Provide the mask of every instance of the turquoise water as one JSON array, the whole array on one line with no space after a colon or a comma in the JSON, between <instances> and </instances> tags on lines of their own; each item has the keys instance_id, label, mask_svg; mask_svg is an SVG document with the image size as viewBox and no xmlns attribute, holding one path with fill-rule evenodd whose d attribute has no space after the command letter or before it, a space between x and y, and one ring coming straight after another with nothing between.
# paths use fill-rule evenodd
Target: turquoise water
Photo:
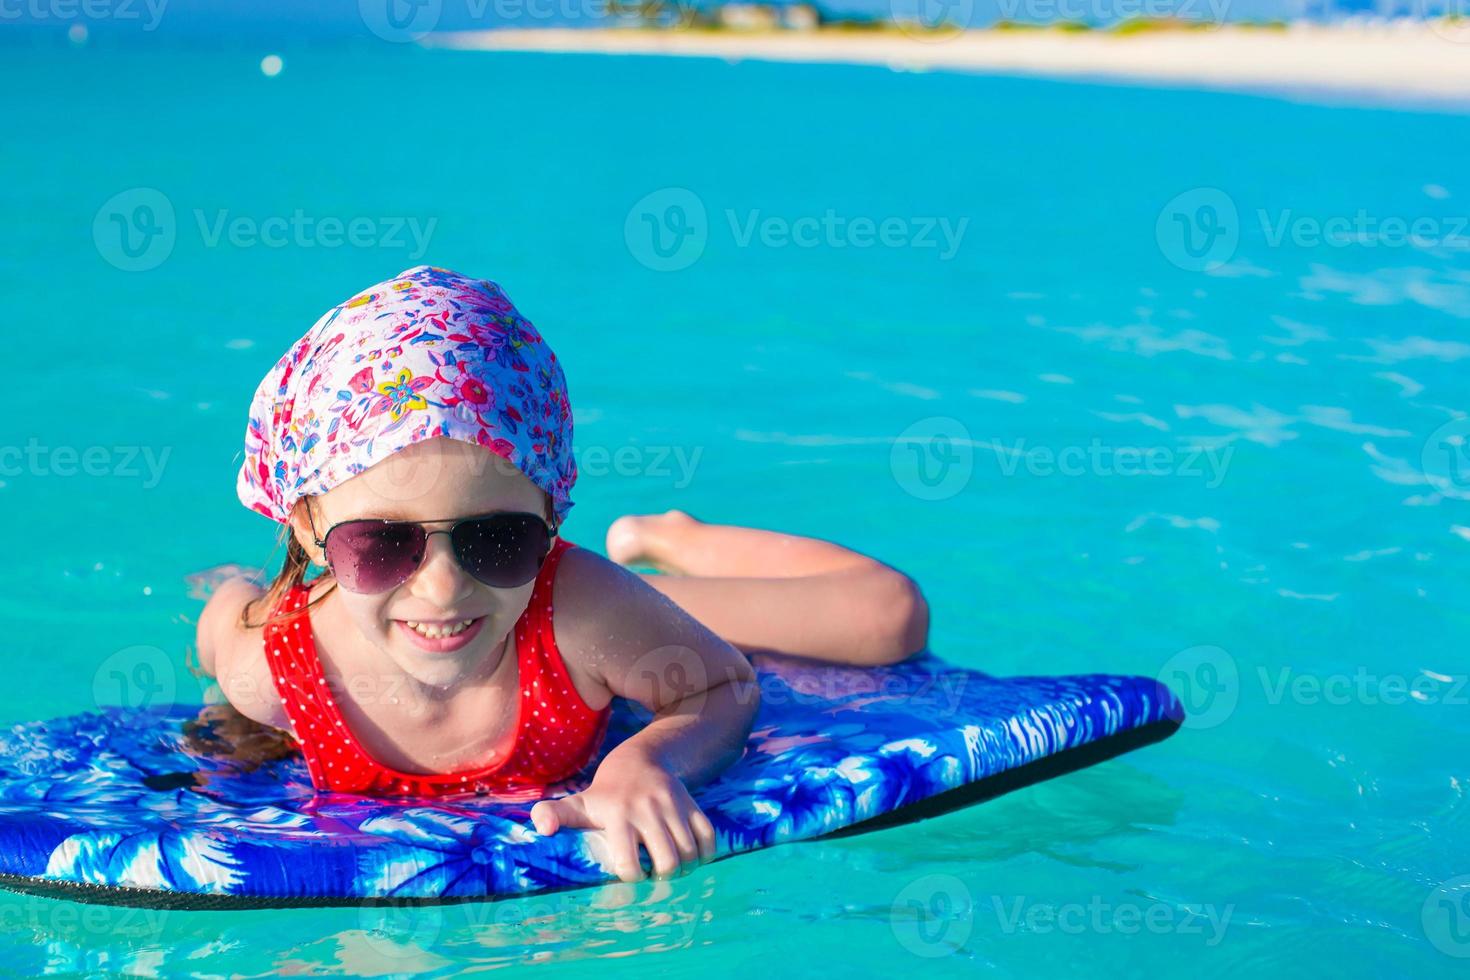
<instances>
[{"instance_id":1,"label":"turquoise water","mask_svg":"<svg viewBox=\"0 0 1470 980\"><path fill-rule=\"evenodd\" d=\"M250 391L272 361L322 310L364 285L425 260L496 278L556 346L569 374L582 472L568 536L591 546L618 514L679 507L703 518L830 537L894 563L920 580L933 608L932 648L948 660L997 673L1129 672L1162 676L1187 698L1194 718L1175 738L1108 764L917 826L752 854L667 882L442 909L142 913L0 896L0 961L73 974L444 974L528 962L609 976L743 974L798 962L840 977L904 971L936 975L1201 974L1459 975L1470 951L1465 577L1470 568L1470 471L1463 466L1470 283L1466 116L1303 105L1279 99L850 68L488 55L324 46L282 51L285 71L265 78L258 50L8 48L0 65L9 92L0 199L12 362L0 501L16 555L0 591L11 651L5 720L22 721L140 696L201 697L185 658L198 608L184 576L218 562L266 563L274 527L237 505L232 484Z\"/></svg>"}]
</instances>

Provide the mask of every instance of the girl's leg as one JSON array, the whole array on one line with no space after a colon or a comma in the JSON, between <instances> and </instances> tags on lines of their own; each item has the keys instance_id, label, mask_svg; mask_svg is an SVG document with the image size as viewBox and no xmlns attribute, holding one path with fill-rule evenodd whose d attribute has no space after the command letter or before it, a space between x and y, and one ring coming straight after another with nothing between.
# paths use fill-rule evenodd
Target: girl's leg
<instances>
[{"instance_id":1,"label":"girl's leg","mask_svg":"<svg viewBox=\"0 0 1470 980\"><path fill-rule=\"evenodd\" d=\"M608 557L623 564L652 566L668 573L640 576L723 638L747 653L770 651L842 663L870 666L895 663L924 648L927 642L928 609L916 584L901 572L874 559L827 541L747 527L705 524L678 510L663 514L620 517L608 530Z\"/></svg>"}]
</instances>

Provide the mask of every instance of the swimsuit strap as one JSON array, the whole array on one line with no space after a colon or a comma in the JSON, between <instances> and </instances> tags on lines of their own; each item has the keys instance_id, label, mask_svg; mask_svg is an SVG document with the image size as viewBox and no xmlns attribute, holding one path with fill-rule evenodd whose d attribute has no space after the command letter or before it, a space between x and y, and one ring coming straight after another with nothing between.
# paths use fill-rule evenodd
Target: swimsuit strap
<instances>
[{"instance_id":1,"label":"swimsuit strap","mask_svg":"<svg viewBox=\"0 0 1470 980\"><path fill-rule=\"evenodd\" d=\"M529 604L513 628L521 695L518 719L509 756L487 766L441 774L405 773L375 760L352 734L326 678L314 644L308 606L310 587L304 584L287 591L271 615L283 618L266 628L266 650L274 682L304 756L314 786L321 791L364 793L374 795L440 795L480 789L501 794L539 796L545 787L578 773L601 745L611 709L596 711L587 706L575 689L555 641L553 625L553 584L560 557L576 545L559 537L537 577Z\"/></svg>"}]
</instances>

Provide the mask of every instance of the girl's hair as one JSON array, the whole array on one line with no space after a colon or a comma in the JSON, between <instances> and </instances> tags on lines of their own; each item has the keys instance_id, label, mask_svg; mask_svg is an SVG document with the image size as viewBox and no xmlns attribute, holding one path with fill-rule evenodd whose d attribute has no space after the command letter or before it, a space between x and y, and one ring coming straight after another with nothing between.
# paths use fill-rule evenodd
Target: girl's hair
<instances>
[{"instance_id":1,"label":"girl's hair","mask_svg":"<svg viewBox=\"0 0 1470 980\"><path fill-rule=\"evenodd\" d=\"M281 569L262 595L248 601L242 609L238 626L249 629L261 628L279 621L289 621L326 598L337 585L334 581L322 594L311 600L301 609L270 618L269 613L286 593L305 582L305 575L311 564L310 556L298 541L289 520L281 529L278 545L285 544L286 554ZM555 524L554 501L544 490L541 494L543 515L548 523ZM313 496L305 496L298 499L292 509L292 514L306 514ZM251 623L251 613L259 605L267 611L267 618L258 623ZM319 578L331 579L331 571L322 572Z\"/></svg>"},{"instance_id":2,"label":"girl's hair","mask_svg":"<svg viewBox=\"0 0 1470 980\"><path fill-rule=\"evenodd\" d=\"M311 564L310 556L298 541L291 524L287 522L282 527L278 544L285 544L286 555L280 570L263 594L247 602L241 612L239 626L249 629L262 628L275 622L289 620L300 614L299 610L270 618L269 613L286 593L305 582L305 575ZM312 497L301 497L293 507L292 514L305 513ZM259 605L267 611L267 618L258 623L251 622L251 613ZM331 588L306 604L308 608L318 603L336 587L333 581ZM320 577L331 578L331 571L326 571Z\"/></svg>"}]
</instances>

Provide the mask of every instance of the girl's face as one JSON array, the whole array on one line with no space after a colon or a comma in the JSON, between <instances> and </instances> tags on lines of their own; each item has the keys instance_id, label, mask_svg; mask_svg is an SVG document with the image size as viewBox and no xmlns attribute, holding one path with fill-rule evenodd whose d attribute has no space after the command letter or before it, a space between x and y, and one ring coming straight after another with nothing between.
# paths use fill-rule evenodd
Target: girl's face
<instances>
[{"instance_id":1,"label":"girl's face","mask_svg":"<svg viewBox=\"0 0 1470 980\"><path fill-rule=\"evenodd\" d=\"M497 589L481 583L460 568L447 534L430 534L423 563L413 575L389 593L357 594L336 586L324 604L334 601L367 641L401 670L426 686L447 689L469 678L487 676L499 665L503 641L529 603L534 581L513 589ZM548 516L546 495L518 470L483 447L438 436L409 446L308 503L317 534L324 538L329 527L344 521L363 518L425 521L461 518L496 511L522 511ZM447 624L466 619L483 620L471 626L472 639L460 648L444 652L425 649L407 623ZM315 562L325 566L325 556L315 544L305 513L291 519L298 539ZM433 525L430 530L449 529L448 523Z\"/></svg>"}]
</instances>

